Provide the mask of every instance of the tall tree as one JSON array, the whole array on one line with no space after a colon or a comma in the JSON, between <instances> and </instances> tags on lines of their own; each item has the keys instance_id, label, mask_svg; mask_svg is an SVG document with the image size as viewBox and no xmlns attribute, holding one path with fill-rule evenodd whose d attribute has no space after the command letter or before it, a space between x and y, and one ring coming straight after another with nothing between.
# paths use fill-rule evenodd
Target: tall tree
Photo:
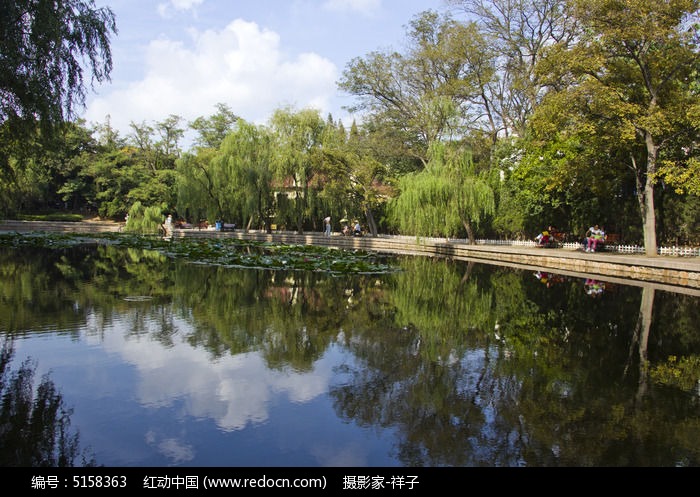
<instances>
[{"instance_id":1,"label":"tall tree","mask_svg":"<svg viewBox=\"0 0 700 497\"><path fill-rule=\"evenodd\" d=\"M197 118L189 124L190 128L196 131L199 135L194 139L195 144L201 147L218 149L226 135L232 131L236 123L240 118L232 112L232 110L225 104L219 102L216 106L217 112L208 118L200 117Z\"/></svg>"},{"instance_id":2,"label":"tall tree","mask_svg":"<svg viewBox=\"0 0 700 497\"><path fill-rule=\"evenodd\" d=\"M470 20L478 25L492 55L497 78L482 81L484 106L498 127L497 132L500 136L507 135L524 136L527 123L542 95L542 84L535 70L537 64L544 54L548 46L555 43L568 44L575 36L576 19L568 15L567 0L446 0L447 4L465 12Z\"/></svg>"},{"instance_id":3,"label":"tall tree","mask_svg":"<svg viewBox=\"0 0 700 497\"><path fill-rule=\"evenodd\" d=\"M0 74L0 125L8 120L33 122L37 119L47 125L58 123L73 118L76 106L84 106L87 89L84 72L84 66L86 62L94 83L108 80L112 67L110 36L117 33L114 14L108 7L96 8L93 0L4 0L0 9L0 59L2 63Z\"/></svg>"},{"instance_id":4,"label":"tall tree","mask_svg":"<svg viewBox=\"0 0 700 497\"><path fill-rule=\"evenodd\" d=\"M220 203L229 208L222 214L230 218L239 214L242 222L247 220L246 229L250 228L254 222L270 231L274 209L274 198L272 194L273 156L272 138L270 131L266 128L239 120L236 130L228 134L222 143L220 150L212 164L218 171L221 182L220 191L225 195Z\"/></svg>"},{"instance_id":5,"label":"tall tree","mask_svg":"<svg viewBox=\"0 0 700 497\"><path fill-rule=\"evenodd\" d=\"M548 115L539 122L540 130L547 128L554 133L566 133L571 130L585 130L590 138L589 147L608 148L610 161L622 160L635 172L636 192L642 220L645 250L648 257L657 255L655 184L658 180L658 166L667 151L686 146L692 149L698 131L697 111L700 101L697 92L693 91L700 61L697 26L699 2L695 0L571 0L572 11L582 26L578 42L573 46L556 45L539 66L553 90L542 107L540 115ZM611 167L601 160L598 167Z\"/></svg>"},{"instance_id":6,"label":"tall tree","mask_svg":"<svg viewBox=\"0 0 700 497\"><path fill-rule=\"evenodd\" d=\"M223 203L224 199L220 192L220 184L213 169L212 163L217 154L214 149L203 148L198 150L196 154L191 152L186 152L176 162L177 177L176 181L177 189L177 204L179 216L196 221L202 218L225 219L225 207Z\"/></svg>"},{"instance_id":7,"label":"tall tree","mask_svg":"<svg viewBox=\"0 0 700 497\"><path fill-rule=\"evenodd\" d=\"M137 200L148 206L166 204L166 210L172 210L175 206L176 193L175 182L175 163L180 154L178 142L185 132L179 125L181 118L175 115L171 115L164 120L156 123L155 127L144 123L138 124L131 122L132 131L131 140L137 148L136 157L141 170L139 174L140 178L128 194L132 202Z\"/></svg>"},{"instance_id":8,"label":"tall tree","mask_svg":"<svg viewBox=\"0 0 700 497\"><path fill-rule=\"evenodd\" d=\"M323 143L324 158L322 171L325 177L324 187L320 195L330 207L329 213L334 212L339 215L338 219L345 217L359 218L363 214L370 233L374 236L378 235L377 211L385 204L391 189L387 181L387 166L382 162L380 151L383 147L380 136L359 127L354 121L347 137L343 129L329 124L327 128L333 130L330 134L334 138Z\"/></svg>"},{"instance_id":9,"label":"tall tree","mask_svg":"<svg viewBox=\"0 0 700 497\"><path fill-rule=\"evenodd\" d=\"M318 111L311 109L296 111L286 108L277 110L271 118L270 125L274 133L277 153L275 157L277 185L284 190L281 195L289 200L290 209L286 209L287 202L277 203L281 216L290 215L298 233L302 233L305 223L314 223L311 217L321 179L319 175L322 158L322 146L325 124Z\"/></svg>"},{"instance_id":10,"label":"tall tree","mask_svg":"<svg viewBox=\"0 0 700 497\"><path fill-rule=\"evenodd\" d=\"M341 89L360 98L353 110L368 110L376 121L378 115L384 124L392 127L397 137L393 142L402 146L402 153L427 161L427 151L431 143L437 140L463 136L465 130L481 127L484 115L493 118L483 106L483 86L493 80L494 72L487 44L474 24L463 24L456 21L448 14L440 15L433 11L426 11L416 16L410 24L407 35L408 50L404 53L390 53L374 52L363 58L355 58L348 65L339 83ZM493 129L498 125L492 122L488 125Z\"/></svg>"}]
</instances>

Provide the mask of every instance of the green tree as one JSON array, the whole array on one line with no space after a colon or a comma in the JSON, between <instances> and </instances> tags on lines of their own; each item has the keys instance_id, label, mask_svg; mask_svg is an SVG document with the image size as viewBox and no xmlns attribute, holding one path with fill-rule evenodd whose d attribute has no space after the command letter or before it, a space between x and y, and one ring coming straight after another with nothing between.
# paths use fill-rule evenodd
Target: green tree
<instances>
[{"instance_id":1,"label":"green tree","mask_svg":"<svg viewBox=\"0 0 700 497\"><path fill-rule=\"evenodd\" d=\"M139 201L143 204L149 206L165 204L168 211L174 210L176 200L175 171L175 164L180 154L179 142L185 131L178 126L181 120L179 116L172 115L162 121L155 123L155 127L144 123L138 124L131 122L132 131L131 140L136 147L135 151L136 167L132 172L136 174L128 192L129 202Z\"/></svg>"},{"instance_id":2,"label":"green tree","mask_svg":"<svg viewBox=\"0 0 700 497\"><path fill-rule=\"evenodd\" d=\"M466 232L469 243L474 243L475 239L473 226L481 221L483 217L494 213L494 194L488 182L476 175L470 153L459 147L451 147L441 142L435 142L429 150L430 160L424 171L406 175L399 180L400 195L389 203L390 214L400 228L405 231L420 236L439 236L454 237L463 228Z\"/></svg>"},{"instance_id":3,"label":"green tree","mask_svg":"<svg viewBox=\"0 0 700 497\"><path fill-rule=\"evenodd\" d=\"M129 216L126 228L128 232L143 234L155 234L162 233L168 236L163 225L165 214L163 211L164 206L154 206L156 205L146 206L142 205L139 201L135 201L128 212Z\"/></svg>"},{"instance_id":4,"label":"green tree","mask_svg":"<svg viewBox=\"0 0 700 497\"><path fill-rule=\"evenodd\" d=\"M232 112L232 110L225 104L219 102L216 106L217 112L208 118L199 117L190 123L189 127L197 132L198 134L194 141L197 146L207 148L218 149L226 135L233 130L236 123L240 118Z\"/></svg>"},{"instance_id":5,"label":"green tree","mask_svg":"<svg viewBox=\"0 0 700 497\"><path fill-rule=\"evenodd\" d=\"M53 133L44 137L38 128L35 133L20 137L14 134L7 125L0 127L0 149L6 166L0 169L0 196L3 200L0 210L7 214L23 210L40 210L53 209L57 207L77 210L85 207L90 195L90 185L84 182L81 173L87 161L94 157L98 149L97 143L81 120L56 125Z\"/></svg>"},{"instance_id":6,"label":"green tree","mask_svg":"<svg viewBox=\"0 0 700 497\"><path fill-rule=\"evenodd\" d=\"M475 24L463 24L456 21L448 14L440 15L432 10L417 15L411 22L407 35L407 50L404 54L396 52L386 53L374 52L362 58L355 58L348 64L338 85L341 89L359 98L359 103L351 109L368 111L385 126L390 126L395 136L391 143L401 148L394 151L418 158L425 164L429 145L436 140L461 136L470 129L481 127L485 101L483 97L484 85L491 83L494 77L493 60L487 44ZM498 126L494 121L486 125L495 131ZM486 112L491 120L496 118Z\"/></svg>"},{"instance_id":7,"label":"green tree","mask_svg":"<svg viewBox=\"0 0 700 497\"><path fill-rule=\"evenodd\" d=\"M274 156L271 132L266 128L239 120L235 131L229 133L222 143L220 150L212 163L213 168L218 171L221 179L221 191L223 195L220 204L230 206L221 216L237 219L239 215L242 222L247 219L246 229L250 228L256 218L259 225L270 231L274 212L274 197L272 192L273 164Z\"/></svg>"},{"instance_id":8,"label":"green tree","mask_svg":"<svg viewBox=\"0 0 700 497\"><path fill-rule=\"evenodd\" d=\"M385 181L389 169L381 160L381 136L370 132L365 128L360 129L354 121L347 135L344 128L329 121L326 129L328 138L323 145L324 159L321 171L325 178L323 189L319 196L326 202L327 210L335 220L346 218L365 218L370 233L375 237L378 233L378 215L390 194L391 186Z\"/></svg>"},{"instance_id":9,"label":"green tree","mask_svg":"<svg viewBox=\"0 0 700 497\"><path fill-rule=\"evenodd\" d=\"M220 190L222 185L213 169L212 162L217 153L215 149L199 148L196 153L186 152L176 162L176 180L177 202L179 214L187 219L196 221L203 218L221 219L226 209L223 203L224 195Z\"/></svg>"},{"instance_id":10,"label":"green tree","mask_svg":"<svg viewBox=\"0 0 700 497\"><path fill-rule=\"evenodd\" d=\"M307 109L296 111L289 109L278 109L271 118L270 125L275 137L276 155L275 159L276 181L280 190L277 195L287 201L278 202L279 216L283 218L289 217L298 233L302 233L305 225L313 225L312 215L316 213L314 208L321 185L319 173L322 160L322 146L325 123L321 118L317 110Z\"/></svg>"},{"instance_id":11,"label":"green tree","mask_svg":"<svg viewBox=\"0 0 700 497\"><path fill-rule=\"evenodd\" d=\"M693 118L698 108L698 95L693 90L698 67L698 41L696 27L690 22L697 18L698 0L571 0L572 10L582 28L576 45L561 44L554 47L538 68L550 84L553 91L546 98L539 112L548 115L538 123L540 133L546 127L550 135L563 134L576 130L585 132L587 148L599 148L599 158L608 153L610 159L598 163L600 167L610 167L611 161L622 161L635 173L636 193L641 216L645 249L648 256L657 256L655 188L664 154L682 144L691 148L697 133L697 120ZM687 157L675 167L680 170L689 162Z\"/></svg>"},{"instance_id":12,"label":"green tree","mask_svg":"<svg viewBox=\"0 0 700 497\"><path fill-rule=\"evenodd\" d=\"M0 123L26 121L33 124L36 118L45 126L72 119L77 106L84 106L87 90L84 71L86 64L93 82L109 80L112 64L110 44L110 36L117 33L114 14L108 7L96 8L93 0L64 0L59 2L44 0L5 0L0 11L0 58L2 62L2 74L0 78Z\"/></svg>"}]
</instances>

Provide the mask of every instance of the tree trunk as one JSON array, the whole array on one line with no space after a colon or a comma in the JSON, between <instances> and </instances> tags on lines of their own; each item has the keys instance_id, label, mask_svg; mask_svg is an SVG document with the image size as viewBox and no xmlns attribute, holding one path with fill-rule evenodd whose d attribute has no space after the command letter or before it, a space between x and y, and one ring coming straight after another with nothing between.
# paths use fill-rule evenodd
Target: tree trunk
<instances>
[{"instance_id":1,"label":"tree trunk","mask_svg":"<svg viewBox=\"0 0 700 497\"><path fill-rule=\"evenodd\" d=\"M368 209L365 210L365 215L369 230L372 236L375 237L378 235L378 230L375 219L374 218L372 210L368 208Z\"/></svg>"},{"instance_id":2,"label":"tree trunk","mask_svg":"<svg viewBox=\"0 0 700 497\"><path fill-rule=\"evenodd\" d=\"M462 220L464 228L467 232L467 244L474 244L475 242L474 233L471 224L468 220Z\"/></svg>"},{"instance_id":3,"label":"tree trunk","mask_svg":"<svg viewBox=\"0 0 700 497\"><path fill-rule=\"evenodd\" d=\"M648 347L653 311L653 307L655 295L655 291L652 287L645 286L642 291L642 296L639 313L632 340L630 344L629 354L624 371L625 377L630 370L634 362L635 347L638 355L638 387L635 401L640 405L648 390L649 375L648 366Z\"/></svg>"},{"instance_id":4,"label":"tree trunk","mask_svg":"<svg viewBox=\"0 0 700 497\"><path fill-rule=\"evenodd\" d=\"M645 252L647 256L657 256L656 221L655 217L654 182L653 177L656 171L657 157L659 148L654 142L653 136L647 131L645 134L645 138L647 153L647 162L645 178L640 178L641 171L637 171L637 175L638 197L640 205L642 217ZM644 185L640 189L640 183Z\"/></svg>"},{"instance_id":5,"label":"tree trunk","mask_svg":"<svg viewBox=\"0 0 700 497\"><path fill-rule=\"evenodd\" d=\"M655 289L648 287L644 287L640 307L640 315L639 319L640 323L639 346L639 374L637 400L640 406L642 400L648 389L648 344L653 313L653 308L655 293Z\"/></svg>"}]
</instances>

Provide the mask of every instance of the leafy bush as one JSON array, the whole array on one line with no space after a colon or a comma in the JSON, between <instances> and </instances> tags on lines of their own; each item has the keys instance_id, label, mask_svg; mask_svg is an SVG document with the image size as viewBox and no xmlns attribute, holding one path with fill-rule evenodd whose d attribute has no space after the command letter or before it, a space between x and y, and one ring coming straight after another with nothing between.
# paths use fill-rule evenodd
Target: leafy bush
<instances>
[{"instance_id":1,"label":"leafy bush","mask_svg":"<svg viewBox=\"0 0 700 497\"><path fill-rule=\"evenodd\" d=\"M128 214L128 219L124 230L131 233L144 234L158 234L164 221L163 206L157 206L144 207L141 203L137 201L132 206Z\"/></svg>"}]
</instances>

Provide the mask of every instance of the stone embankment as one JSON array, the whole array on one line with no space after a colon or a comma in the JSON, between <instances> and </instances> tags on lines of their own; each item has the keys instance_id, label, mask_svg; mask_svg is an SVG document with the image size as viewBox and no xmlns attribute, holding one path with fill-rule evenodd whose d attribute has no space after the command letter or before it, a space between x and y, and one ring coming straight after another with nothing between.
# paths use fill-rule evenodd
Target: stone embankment
<instances>
[{"instance_id":1,"label":"stone embankment","mask_svg":"<svg viewBox=\"0 0 700 497\"><path fill-rule=\"evenodd\" d=\"M63 232L86 233L113 232L119 232L122 228L123 224L107 221L62 222L54 221L29 221L7 220L0 220L0 231L19 232Z\"/></svg>"},{"instance_id":2,"label":"stone embankment","mask_svg":"<svg viewBox=\"0 0 700 497\"><path fill-rule=\"evenodd\" d=\"M660 256L652 257L636 254L604 253L586 253L580 250L561 248L545 248L499 245L472 245L459 240L429 239L419 239L415 237L382 235L377 237L366 236L356 237L334 234L330 237L314 232L299 234L293 232L231 231L196 229L174 230L173 240L192 237L233 238L292 244L309 244L347 249L369 250L384 253L437 257L510 266L523 269L544 270L577 277L593 277L607 281L655 287L664 290L678 291L700 296L700 257ZM122 224L110 222L92 222L70 223L17 221L0 221L0 231L88 232L116 232L121 230Z\"/></svg>"},{"instance_id":3,"label":"stone embankment","mask_svg":"<svg viewBox=\"0 0 700 497\"><path fill-rule=\"evenodd\" d=\"M269 233L254 231L219 232L211 230L175 230L174 237L227 237L293 244L310 244L349 249L368 250L385 253L438 257L511 266L524 269L547 270L561 274L582 277L601 276L611 282L617 281L627 284L641 283L654 285L662 289L673 290L676 286L695 290L688 292L700 296L700 257L647 256L615 253L587 253L580 250L557 248L545 248L498 245L466 244L463 240L417 239L416 237L383 235L376 237L367 236L359 237L345 236L338 234L328 237L316 232L301 234L290 232L279 232Z\"/></svg>"}]
</instances>

